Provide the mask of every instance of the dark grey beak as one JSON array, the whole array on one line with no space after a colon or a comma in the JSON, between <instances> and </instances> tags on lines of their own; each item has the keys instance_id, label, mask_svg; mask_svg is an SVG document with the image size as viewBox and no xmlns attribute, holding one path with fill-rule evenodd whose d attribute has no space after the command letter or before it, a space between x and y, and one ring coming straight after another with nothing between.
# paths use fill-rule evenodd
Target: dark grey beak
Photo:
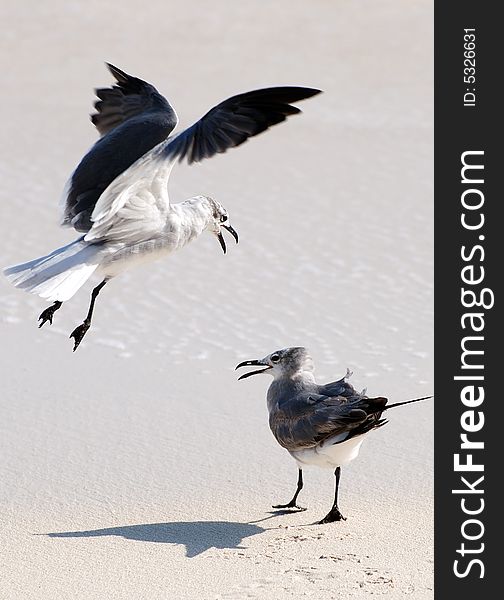
<instances>
[{"instance_id":1,"label":"dark grey beak","mask_svg":"<svg viewBox=\"0 0 504 600\"><path fill-rule=\"evenodd\" d=\"M241 367L248 366L262 366L266 368L249 372L242 375L237 379L240 380L247 378L253 375L263 373L268 370L272 368L271 366L267 364L260 360L248 360L250 361L245 361L239 364L235 367L235 371L236 370Z\"/></svg>"},{"instance_id":2,"label":"dark grey beak","mask_svg":"<svg viewBox=\"0 0 504 600\"><path fill-rule=\"evenodd\" d=\"M235 240L235 241L237 245L239 240L237 232L234 229L234 228L229 225L222 224L221 226L225 229L232 235ZM225 241L221 231L217 236L220 244L224 254L226 254L227 249Z\"/></svg>"},{"instance_id":3,"label":"dark grey beak","mask_svg":"<svg viewBox=\"0 0 504 600\"><path fill-rule=\"evenodd\" d=\"M234 238L237 245L239 241L238 233L237 235L237 233L232 226L224 224L221 226L224 227Z\"/></svg>"},{"instance_id":4,"label":"dark grey beak","mask_svg":"<svg viewBox=\"0 0 504 600\"><path fill-rule=\"evenodd\" d=\"M226 244L221 231L217 235L217 237L218 239L224 254L226 254L227 248L226 249Z\"/></svg>"}]
</instances>

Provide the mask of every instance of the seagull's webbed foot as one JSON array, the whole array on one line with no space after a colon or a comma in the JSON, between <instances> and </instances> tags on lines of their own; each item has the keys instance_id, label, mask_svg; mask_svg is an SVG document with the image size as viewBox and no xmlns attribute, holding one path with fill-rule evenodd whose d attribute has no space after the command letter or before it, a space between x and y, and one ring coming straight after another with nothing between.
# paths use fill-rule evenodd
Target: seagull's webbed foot
<instances>
[{"instance_id":1,"label":"seagull's webbed foot","mask_svg":"<svg viewBox=\"0 0 504 600\"><path fill-rule=\"evenodd\" d=\"M63 302L55 301L52 305L44 310L39 316L38 321L41 321L38 326L40 328L47 322L49 322L51 326L52 324L54 314L61 306Z\"/></svg>"},{"instance_id":2,"label":"seagull's webbed foot","mask_svg":"<svg viewBox=\"0 0 504 600\"><path fill-rule=\"evenodd\" d=\"M341 473L341 468L339 465L335 470L335 492L334 501L330 511L323 519L317 522L317 524L324 524L343 520L347 519L343 516L338 507L338 496L339 484Z\"/></svg>"},{"instance_id":3,"label":"seagull's webbed foot","mask_svg":"<svg viewBox=\"0 0 504 600\"><path fill-rule=\"evenodd\" d=\"M82 324L75 328L73 332L70 334L70 338L74 338L74 346L73 351L75 352L82 340L84 336L90 327L94 309L95 302L98 295L103 286L107 283L108 279L104 279L100 284L93 289L91 296L91 301L89 307L87 315Z\"/></svg>"},{"instance_id":4,"label":"seagull's webbed foot","mask_svg":"<svg viewBox=\"0 0 504 600\"><path fill-rule=\"evenodd\" d=\"M301 506L297 505L297 498L300 492L303 487L303 479L302 470L300 467L298 470L298 478L296 491L289 503L282 505L273 505L273 508L278 509L282 509L287 510L292 512L297 511L303 511L307 510L306 508Z\"/></svg>"},{"instance_id":5,"label":"seagull's webbed foot","mask_svg":"<svg viewBox=\"0 0 504 600\"><path fill-rule=\"evenodd\" d=\"M308 509L306 507L298 506L296 502L291 500L288 504L280 505L273 505L272 508L279 509L285 509L300 512L305 511Z\"/></svg>"},{"instance_id":6,"label":"seagull's webbed foot","mask_svg":"<svg viewBox=\"0 0 504 600\"><path fill-rule=\"evenodd\" d=\"M74 346L73 351L75 352L82 340L84 336L90 327L90 321L87 319L85 319L84 322L73 330L69 337L74 339Z\"/></svg>"},{"instance_id":7,"label":"seagull's webbed foot","mask_svg":"<svg viewBox=\"0 0 504 600\"><path fill-rule=\"evenodd\" d=\"M333 507L325 517L321 520L316 523L319 524L323 524L344 520L346 520L346 516L345 518L337 507Z\"/></svg>"}]
</instances>

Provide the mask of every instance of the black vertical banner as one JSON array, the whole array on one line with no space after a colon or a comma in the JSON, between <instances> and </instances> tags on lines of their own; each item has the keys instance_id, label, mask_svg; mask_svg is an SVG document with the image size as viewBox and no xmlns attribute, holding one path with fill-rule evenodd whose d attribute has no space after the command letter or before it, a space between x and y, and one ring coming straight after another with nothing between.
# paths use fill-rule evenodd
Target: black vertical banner
<instances>
[{"instance_id":1,"label":"black vertical banner","mask_svg":"<svg viewBox=\"0 0 504 600\"><path fill-rule=\"evenodd\" d=\"M497 377L504 371L499 339L504 329L501 316L504 231L501 226L499 207L504 206L504 188L503 115L501 93L504 68L502 61L504 54L502 27L497 13L499 2L438 0L435 4L435 371L435 599L485 599L501 595L497 562L502 557L496 543L503 528L500 514L504 503L497 490L497 483L503 479L502 448L496 444L498 427L502 427L503 400Z\"/></svg>"}]
</instances>

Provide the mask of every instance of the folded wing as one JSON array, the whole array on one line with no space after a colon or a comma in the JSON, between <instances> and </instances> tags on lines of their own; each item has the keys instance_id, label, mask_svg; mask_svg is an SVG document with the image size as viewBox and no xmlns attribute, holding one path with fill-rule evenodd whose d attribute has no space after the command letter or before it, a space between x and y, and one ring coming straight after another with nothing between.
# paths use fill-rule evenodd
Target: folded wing
<instances>
[{"instance_id":1,"label":"folded wing","mask_svg":"<svg viewBox=\"0 0 504 600\"><path fill-rule=\"evenodd\" d=\"M313 447L329 438L339 436L341 442L352 437L366 432L385 424L386 420L380 418L388 399L382 397L370 398L357 392L350 384L345 383L346 388L341 390L341 394L337 396L328 396L321 394L301 394L280 404L278 409L270 414L270 427L278 442L286 449L292 451Z\"/></svg>"}]
</instances>

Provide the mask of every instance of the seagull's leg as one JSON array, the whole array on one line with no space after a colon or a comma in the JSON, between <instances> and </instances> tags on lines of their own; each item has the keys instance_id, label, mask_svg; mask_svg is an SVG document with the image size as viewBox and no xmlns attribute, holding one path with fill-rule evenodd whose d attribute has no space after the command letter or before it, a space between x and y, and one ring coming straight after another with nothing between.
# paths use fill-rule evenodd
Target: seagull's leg
<instances>
[{"instance_id":1,"label":"seagull's leg","mask_svg":"<svg viewBox=\"0 0 504 600\"><path fill-rule=\"evenodd\" d=\"M73 351L75 351L79 345L89 328L90 328L94 306L97 296L108 280L106 279L93 289L91 296L91 300L88 312L86 317L82 324L75 328L73 332L70 334L70 338L74 338L74 346Z\"/></svg>"},{"instance_id":2,"label":"seagull's leg","mask_svg":"<svg viewBox=\"0 0 504 600\"><path fill-rule=\"evenodd\" d=\"M338 466L335 471L336 484L335 485L335 496L333 505L329 513L317 524L323 524L336 521L347 520L341 513L338 507L338 493L339 483L341 472L341 468L342 467Z\"/></svg>"},{"instance_id":3,"label":"seagull's leg","mask_svg":"<svg viewBox=\"0 0 504 600\"><path fill-rule=\"evenodd\" d=\"M291 500L288 504L280 505L274 505L273 508L280 509L291 509L291 508L303 511L307 509L296 504L297 498L300 492L303 487L302 469L298 469L298 478L296 492Z\"/></svg>"},{"instance_id":4,"label":"seagull's leg","mask_svg":"<svg viewBox=\"0 0 504 600\"><path fill-rule=\"evenodd\" d=\"M55 301L52 305L44 310L40 315L38 319L40 321L39 328L40 328L48 321L52 325L53 316L56 311L62 306L62 301Z\"/></svg>"}]
</instances>

